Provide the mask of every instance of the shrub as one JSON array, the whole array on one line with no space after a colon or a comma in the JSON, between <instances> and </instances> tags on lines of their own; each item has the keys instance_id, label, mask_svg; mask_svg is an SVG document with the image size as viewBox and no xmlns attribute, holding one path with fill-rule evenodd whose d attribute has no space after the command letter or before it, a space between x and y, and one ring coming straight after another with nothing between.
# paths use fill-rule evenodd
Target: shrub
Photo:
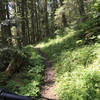
<instances>
[{"instance_id":1,"label":"shrub","mask_svg":"<svg viewBox=\"0 0 100 100\"><path fill-rule=\"evenodd\" d=\"M100 94L99 96L100 92L100 71L92 69L88 69L84 70L85 69L80 69L77 71L75 71L70 74L66 73L65 73L57 79L57 90L59 97L60 100L99 100L100 98Z\"/></svg>"},{"instance_id":2,"label":"shrub","mask_svg":"<svg viewBox=\"0 0 100 100\"><path fill-rule=\"evenodd\" d=\"M41 62L43 62L42 58L37 52L32 45L29 45L25 47L21 50L19 51L18 49L17 53L23 57L25 57L28 62L29 62L27 66L22 69L19 70L21 71L13 75L11 79L8 82L7 80L7 85L4 87L6 88L10 91L18 94L21 95L31 96L36 97L40 95L40 86L42 82L43 78L42 74L44 69L43 63ZM1 72L0 74L1 76Z\"/></svg>"}]
</instances>

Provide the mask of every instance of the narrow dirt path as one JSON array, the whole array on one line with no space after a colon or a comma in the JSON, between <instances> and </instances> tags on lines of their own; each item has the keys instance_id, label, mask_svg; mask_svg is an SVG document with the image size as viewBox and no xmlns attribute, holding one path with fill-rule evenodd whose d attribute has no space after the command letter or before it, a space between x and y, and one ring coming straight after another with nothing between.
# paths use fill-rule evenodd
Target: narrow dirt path
<instances>
[{"instance_id":1,"label":"narrow dirt path","mask_svg":"<svg viewBox=\"0 0 100 100\"><path fill-rule=\"evenodd\" d=\"M38 47L35 48L44 59L45 70L44 73L44 85L42 86L41 93L41 98L38 100L57 100L57 97L55 89L56 89L55 80L55 73L54 68L52 63L48 58L40 49L41 48L36 48Z\"/></svg>"}]
</instances>

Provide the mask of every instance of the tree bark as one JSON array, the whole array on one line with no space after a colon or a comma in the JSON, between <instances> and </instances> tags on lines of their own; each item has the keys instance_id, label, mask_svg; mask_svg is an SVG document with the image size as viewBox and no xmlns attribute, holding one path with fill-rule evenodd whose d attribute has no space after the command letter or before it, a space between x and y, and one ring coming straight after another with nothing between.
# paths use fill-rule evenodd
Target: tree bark
<instances>
[{"instance_id":1,"label":"tree bark","mask_svg":"<svg viewBox=\"0 0 100 100\"><path fill-rule=\"evenodd\" d=\"M45 2L44 5L45 17L45 34L49 34L49 30L48 21L48 14L47 7L48 3L47 5L47 0L43 1Z\"/></svg>"},{"instance_id":2,"label":"tree bark","mask_svg":"<svg viewBox=\"0 0 100 100\"><path fill-rule=\"evenodd\" d=\"M79 10L80 16L83 18L81 18L83 22L85 19L86 15L84 5L84 1L82 0L77 0L77 2L79 6Z\"/></svg>"}]
</instances>

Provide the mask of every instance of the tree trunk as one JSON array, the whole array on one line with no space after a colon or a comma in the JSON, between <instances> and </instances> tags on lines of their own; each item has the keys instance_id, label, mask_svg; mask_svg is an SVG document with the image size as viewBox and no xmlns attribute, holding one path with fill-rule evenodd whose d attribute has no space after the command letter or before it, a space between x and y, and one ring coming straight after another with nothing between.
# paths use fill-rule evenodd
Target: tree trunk
<instances>
[{"instance_id":1,"label":"tree trunk","mask_svg":"<svg viewBox=\"0 0 100 100\"><path fill-rule=\"evenodd\" d=\"M84 21L86 16L85 10L84 7L84 1L82 0L77 0L77 2L79 6L79 11L81 18L82 16L82 21Z\"/></svg>"},{"instance_id":2,"label":"tree trunk","mask_svg":"<svg viewBox=\"0 0 100 100\"><path fill-rule=\"evenodd\" d=\"M63 4L63 0L59 0L60 4L61 7Z\"/></svg>"},{"instance_id":3,"label":"tree trunk","mask_svg":"<svg viewBox=\"0 0 100 100\"><path fill-rule=\"evenodd\" d=\"M2 41L3 45L7 46L7 45L11 44L10 37L11 39L11 30L10 23L5 21L7 19L9 19L9 12L8 5L8 1L6 0L5 1L1 0L0 3L0 15L1 29L1 33ZM9 37L9 41L8 39Z\"/></svg>"},{"instance_id":4,"label":"tree trunk","mask_svg":"<svg viewBox=\"0 0 100 100\"><path fill-rule=\"evenodd\" d=\"M45 2L44 5L45 17L45 33L46 35L49 34L48 21L48 14L47 7L48 3L47 5L47 0L43 1Z\"/></svg>"},{"instance_id":5,"label":"tree trunk","mask_svg":"<svg viewBox=\"0 0 100 100\"><path fill-rule=\"evenodd\" d=\"M23 35L22 40L24 47L26 45L25 34L26 34L25 31L26 33L25 28L25 0L22 0L21 3L21 11L22 23L21 21L22 25L21 28L22 26L22 37Z\"/></svg>"}]
</instances>

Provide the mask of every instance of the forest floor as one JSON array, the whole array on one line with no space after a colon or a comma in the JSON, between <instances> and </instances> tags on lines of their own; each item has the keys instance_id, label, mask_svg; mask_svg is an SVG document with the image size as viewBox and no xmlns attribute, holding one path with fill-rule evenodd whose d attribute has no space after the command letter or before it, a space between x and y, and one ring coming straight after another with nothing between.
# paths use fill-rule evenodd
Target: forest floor
<instances>
[{"instance_id":1,"label":"forest floor","mask_svg":"<svg viewBox=\"0 0 100 100\"><path fill-rule=\"evenodd\" d=\"M35 48L43 58L44 62L43 60L45 66L44 75L44 83L41 89L41 98L38 100L57 100L57 95L55 89L56 91L55 77L55 71L52 61L50 60L49 59L46 55L46 54L41 51L40 48L36 47Z\"/></svg>"}]
</instances>

